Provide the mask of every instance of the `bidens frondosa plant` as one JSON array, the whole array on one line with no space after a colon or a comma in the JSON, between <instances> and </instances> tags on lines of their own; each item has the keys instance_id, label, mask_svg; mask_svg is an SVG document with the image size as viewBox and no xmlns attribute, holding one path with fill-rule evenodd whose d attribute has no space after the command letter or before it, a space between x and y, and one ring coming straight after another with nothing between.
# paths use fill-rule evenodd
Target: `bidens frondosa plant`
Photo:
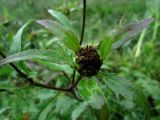
<instances>
[{"instance_id":1,"label":"bidens frondosa plant","mask_svg":"<svg viewBox=\"0 0 160 120\"><path fill-rule=\"evenodd\" d=\"M128 99L135 101L143 110L145 114L145 118L148 119L150 118L150 109L147 101L145 97L141 91L137 87L133 86L129 81L114 74L110 73L106 73L101 70L101 66L103 65L103 62L107 57L111 51L121 46L146 27L152 22L152 18L143 19L135 23L130 24L123 26L119 26L113 31L105 36L104 35L104 39L100 40L97 46L88 44L84 45L82 44L85 27L85 4L84 2L83 17L83 23L82 32L80 40L78 38L73 26L65 16L61 13L51 9L47 11L58 20L55 21L46 19L40 20L36 20L36 22L43 26L51 32L56 36L57 36L57 40L54 42L53 49L45 50L33 49L25 50L21 51L21 36L24 28L29 24L35 20L31 20L23 26L17 33L14 38L13 43L11 46L11 50L12 55L10 55L5 58L0 60L0 65L9 64L14 68L16 67L12 62L31 59L39 59L51 62L58 64L68 64L73 70L73 77L69 79L71 79L71 83L65 88L59 88L39 83L35 82L32 78L28 78L25 74L19 71L19 73L29 81L31 85L42 87L50 89L69 92L74 93L75 97L79 93L81 98L80 99L87 102L95 111L96 109L96 115L97 119L108 120L109 116L106 93L106 89L110 88L114 92ZM78 89L78 93L74 92Z\"/></svg>"}]
</instances>

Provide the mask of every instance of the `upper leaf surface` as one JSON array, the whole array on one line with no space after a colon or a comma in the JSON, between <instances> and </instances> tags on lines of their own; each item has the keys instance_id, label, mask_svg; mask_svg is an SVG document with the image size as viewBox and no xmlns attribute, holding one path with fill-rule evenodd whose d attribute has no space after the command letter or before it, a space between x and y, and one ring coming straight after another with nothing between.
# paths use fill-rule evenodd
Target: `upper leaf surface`
<instances>
[{"instance_id":1,"label":"upper leaf surface","mask_svg":"<svg viewBox=\"0 0 160 120\"><path fill-rule=\"evenodd\" d=\"M28 25L34 21L36 20L30 20L20 28L16 34L13 39L13 41L11 45L10 52L12 54L20 51L21 49L21 37L24 30Z\"/></svg>"},{"instance_id":2,"label":"upper leaf surface","mask_svg":"<svg viewBox=\"0 0 160 120\"><path fill-rule=\"evenodd\" d=\"M113 40L111 36L107 36L102 40L101 41L98 46L98 50L100 54L101 59L104 60L108 55L111 49L112 44Z\"/></svg>"},{"instance_id":3,"label":"upper leaf surface","mask_svg":"<svg viewBox=\"0 0 160 120\"><path fill-rule=\"evenodd\" d=\"M79 84L78 89L80 94L85 100L85 101L89 103L89 104L95 111L97 119L106 120L110 119L109 118L109 112L108 107L106 103L106 101L102 93L101 92L99 87L96 81L97 80L90 79L92 78L88 79L87 78L82 80L81 80Z\"/></svg>"},{"instance_id":4,"label":"upper leaf surface","mask_svg":"<svg viewBox=\"0 0 160 120\"><path fill-rule=\"evenodd\" d=\"M49 30L53 33L60 38L65 45L67 47L72 50L76 53L79 51L80 47L78 40L78 38L74 32L70 29L63 27L62 25L55 21L44 19L46 20L36 20L38 21L36 22L40 24Z\"/></svg>"},{"instance_id":5,"label":"upper leaf surface","mask_svg":"<svg viewBox=\"0 0 160 120\"><path fill-rule=\"evenodd\" d=\"M70 22L67 17L60 12L56 11L52 9L49 9L48 12L54 17L63 25L66 27L71 28L72 28L72 26Z\"/></svg>"},{"instance_id":6,"label":"upper leaf surface","mask_svg":"<svg viewBox=\"0 0 160 120\"><path fill-rule=\"evenodd\" d=\"M152 23L153 19L154 18L148 18L141 20L137 22L129 24L128 25L117 28L113 34L114 44L112 45L112 49L115 49L121 46L126 42L136 35L150 24Z\"/></svg>"},{"instance_id":7,"label":"upper leaf surface","mask_svg":"<svg viewBox=\"0 0 160 120\"><path fill-rule=\"evenodd\" d=\"M49 61L60 64L68 64L72 66L73 67L74 67L74 63L72 54L66 54L66 50L62 47L60 45L56 45L54 48L54 50L43 50L33 49L25 50L15 54L9 56L4 59L0 60L0 65L7 64L13 62L19 61L21 60L36 59L40 59L44 60Z\"/></svg>"}]
</instances>

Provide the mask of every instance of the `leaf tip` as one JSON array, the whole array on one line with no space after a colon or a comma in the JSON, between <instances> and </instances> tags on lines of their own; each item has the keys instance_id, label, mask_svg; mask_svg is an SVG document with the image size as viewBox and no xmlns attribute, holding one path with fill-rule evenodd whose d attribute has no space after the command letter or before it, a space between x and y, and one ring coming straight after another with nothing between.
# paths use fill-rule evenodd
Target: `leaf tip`
<instances>
[{"instance_id":1,"label":"leaf tip","mask_svg":"<svg viewBox=\"0 0 160 120\"><path fill-rule=\"evenodd\" d=\"M51 13L53 10L54 9L48 9L48 13Z\"/></svg>"},{"instance_id":2,"label":"leaf tip","mask_svg":"<svg viewBox=\"0 0 160 120\"><path fill-rule=\"evenodd\" d=\"M148 23L148 25L152 23L154 20L155 19L151 17L147 17L149 18L146 18L146 23Z\"/></svg>"},{"instance_id":3,"label":"leaf tip","mask_svg":"<svg viewBox=\"0 0 160 120\"><path fill-rule=\"evenodd\" d=\"M42 20L36 20L36 24L37 23L41 25L46 27L47 29L49 25L49 20L44 20L46 19Z\"/></svg>"}]
</instances>

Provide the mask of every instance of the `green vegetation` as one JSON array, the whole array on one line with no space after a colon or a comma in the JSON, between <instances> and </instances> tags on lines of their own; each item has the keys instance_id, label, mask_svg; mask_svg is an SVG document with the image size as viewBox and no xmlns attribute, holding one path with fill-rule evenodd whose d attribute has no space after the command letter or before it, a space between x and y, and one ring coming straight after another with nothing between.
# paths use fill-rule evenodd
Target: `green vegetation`
<instances>
[{"instance_id":1,"label":"green vegetation","mask_svg":"<svg viewBox=\"0 0 160 120\"><path fill-rule=\"evenodd\" d=\"M159 55L160 47L159 35L160 29L160 0L123 0L119 1L115 0L103 0L99 1L95 0L88 0L86 11L86 25L84 35L82 33L82 20L83 0L79 1L72 0L68 1L57 0L53 1L47 0L30 0L26 1L18 0L1 0L0 3L0 89L0 120L82 120L144 120L160 120L160 59ZM93 60L101 61L102 65L100 71L98 65L98 70L93 68L95 64ZM93 46L85 49L86 45ZM76 72L82 70L83 74ZM82 57L77 59L78 54ZM84 51L79 52L84 47ZM95 73L91 74L93 69ZM95 75L96 71L99 73Z\"/></svg>"}]
</instances>

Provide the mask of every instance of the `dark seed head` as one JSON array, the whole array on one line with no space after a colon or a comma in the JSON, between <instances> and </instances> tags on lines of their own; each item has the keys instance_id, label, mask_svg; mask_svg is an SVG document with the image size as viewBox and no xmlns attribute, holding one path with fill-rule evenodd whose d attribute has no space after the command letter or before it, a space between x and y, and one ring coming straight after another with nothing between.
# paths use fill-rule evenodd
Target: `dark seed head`
<instances>
[{"instance_id":1,"label":"dark seed head","mask_svg":"<svg viewBox=\"0 0 160 120\"><path fill-rule=\"evenodd\" d=\"M96 75L99 71L101 67L102 63L102 62L98 53L95 47L91 46L85 46L87 47L82 47L78 53L76 57L76 62L79 66L79 68L78 72L83 76L88 76L88 77Z\"/></svg>"}]
</instances>

